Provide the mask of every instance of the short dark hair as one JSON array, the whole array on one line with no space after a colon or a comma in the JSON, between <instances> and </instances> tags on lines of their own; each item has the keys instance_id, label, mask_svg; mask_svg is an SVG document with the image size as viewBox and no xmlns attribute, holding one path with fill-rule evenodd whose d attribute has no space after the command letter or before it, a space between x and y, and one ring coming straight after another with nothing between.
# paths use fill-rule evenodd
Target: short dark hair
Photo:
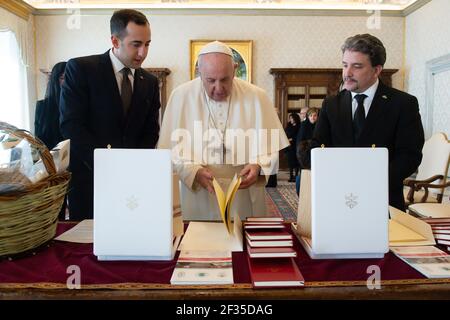
<instances>
[{"instance_id":1,"label":"short dark hair","mask_svg":"<svg viewBox=\"0 0 450 320\"><path fill-rule=\"evenodd\" d=\"M370 59L372 67L379 65L384 66L386 59L386 51L384 46L382 42L376 37L369 34L359 34L354 36L347 38L341 48L343 53L347 50L360 52L368 55Z\"/></svg>"},{"instance_id":2,"label":"short dark hair","mask_svg":"<svg viewBox=\"0 0 450 320\"><path fill-rule=\"evenodd\" d=\"M110 20L110 25L111 35L116 35L119 39L123 39L126 35L126 28L129 22L131 21L138 25L143 25L150 24L144 14L138 11L130 9L123 9L114 12Z\"/></svg>"},{"instance_id":3,"label":"short dark hair","mask_svg":"<svg viewBox=\"0 0 450 320\"><path fill-rule=\"evenodd\" d=\"M297 124L299 124L301 121L299 114L295 112L293 112L288 115L293 118L294 122Z\"/></svg>"}]
</instances>

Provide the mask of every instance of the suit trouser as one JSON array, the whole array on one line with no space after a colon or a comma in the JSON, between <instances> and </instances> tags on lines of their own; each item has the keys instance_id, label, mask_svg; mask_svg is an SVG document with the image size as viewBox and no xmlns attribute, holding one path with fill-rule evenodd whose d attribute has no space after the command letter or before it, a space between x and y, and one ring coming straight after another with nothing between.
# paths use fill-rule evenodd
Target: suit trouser
<instances>
[{"instance_id":1,"label":"suit trouser","mask_svg":"<svg viewBox=\"0 0 450 320\"><path fill-rule=\"evenodd\" d=\"M72 178L71 182L69 186L68 201L69 211L69 219L71 220L80 221L86 219L93 219L93 179L92 175L79 172L72 172Z\"/></svg>"}]
</instances>

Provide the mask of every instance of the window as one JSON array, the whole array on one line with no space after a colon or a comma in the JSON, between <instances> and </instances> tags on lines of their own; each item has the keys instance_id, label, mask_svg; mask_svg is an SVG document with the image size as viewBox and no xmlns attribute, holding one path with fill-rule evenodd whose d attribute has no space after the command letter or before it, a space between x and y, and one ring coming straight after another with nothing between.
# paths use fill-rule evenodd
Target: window
<instances>
[{"instance_id":1,"label":"window","mask_svg":"<svg viewBox=\"0 0 450 320\"><path fill-rule=\"evenodd\" d=\"M22 61L16 38L13 32L9 31L0 31L0 68L1 72L0 81L0 121L8 122L16 127L29 130L30 128L27 87L26 68Z\"/></svg>"}]
</instances>

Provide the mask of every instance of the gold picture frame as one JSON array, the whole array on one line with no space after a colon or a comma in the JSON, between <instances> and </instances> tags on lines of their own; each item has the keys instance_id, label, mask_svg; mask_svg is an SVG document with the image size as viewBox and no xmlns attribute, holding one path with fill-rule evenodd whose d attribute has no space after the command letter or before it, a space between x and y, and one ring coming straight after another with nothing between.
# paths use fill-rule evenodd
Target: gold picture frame
<instances>
[{"instance_id":1,"label":"gold picture frame","mask_svg":"<svg viewBox=\"0 0 450 320\"><path fill-rule=\"evenodd\" d=\"M238 66L236 72L236 77L251 83L252 79L252 50L253 40L218 40L228 45L232 49L235 62L239 65ZM191 69L191 79L195 79L198 75L197 68L197 64L198 54L202 47L208 43L215 40L191 40L190 45Z\"/></svg>"}]
</instances>

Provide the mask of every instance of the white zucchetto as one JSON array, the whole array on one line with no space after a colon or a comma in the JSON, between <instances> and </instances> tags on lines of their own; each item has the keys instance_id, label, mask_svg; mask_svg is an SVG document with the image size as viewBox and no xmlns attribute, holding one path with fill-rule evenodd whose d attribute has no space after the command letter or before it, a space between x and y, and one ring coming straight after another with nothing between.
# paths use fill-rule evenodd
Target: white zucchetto
<instances>
[{"instance_id":1,"label":"white zucchetto","mask_svg":"<svg viewBox=\"0 0 450 320\"><path fill-rule=\"evenodd\" d=\"M223 43L218 41L214 41L207 44L204 47L203 46L199 52L199 55L211 53L222 53L230 56L233 57L232 51L228 46Z\"/></svg>"}]
</instances>

